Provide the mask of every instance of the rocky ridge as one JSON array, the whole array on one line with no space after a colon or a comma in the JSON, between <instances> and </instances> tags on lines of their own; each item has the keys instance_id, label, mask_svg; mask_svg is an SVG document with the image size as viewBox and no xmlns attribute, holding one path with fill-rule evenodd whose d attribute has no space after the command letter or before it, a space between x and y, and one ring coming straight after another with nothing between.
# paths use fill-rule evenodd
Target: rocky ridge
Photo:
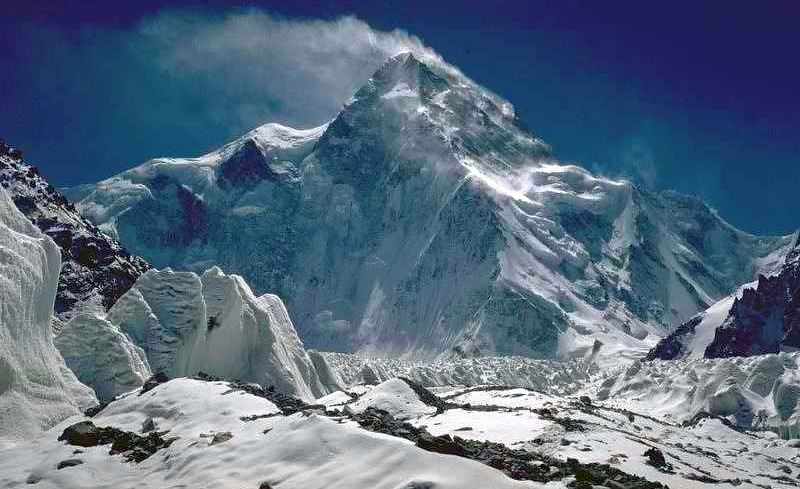
<instances>
[{"instance_id":1,"label":"rocky ridge","mask_svg":"<svg viewBox=\"0 0 800 489\"><path fill-rule=\"evenodd\" d=\"M8 192L17 208L37 227L55 241L61 250L62 264L55 304L56 315L65 322L79 309L100 310L107 309L135 283L135 279L150 267L144 260L127 252L119 243L107 235L80 214L67 198L45 180L37 168L26 163L20 151L0 141L0 185Z\"/></svg>"}]
</instances>

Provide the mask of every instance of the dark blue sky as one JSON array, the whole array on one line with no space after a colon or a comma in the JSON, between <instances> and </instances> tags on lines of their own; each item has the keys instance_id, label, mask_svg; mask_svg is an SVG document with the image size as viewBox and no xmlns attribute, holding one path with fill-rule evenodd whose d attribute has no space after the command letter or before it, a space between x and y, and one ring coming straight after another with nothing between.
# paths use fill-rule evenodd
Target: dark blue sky
<instances>
[{"instance_id":1,"label":"dark blue sky","mask_svg":"<svg viewBox=\"0 0 800 489\"><path fill-rule=\"evenodd\" d=\"M302 94L302 79L288 75L291 56L276 59L274 72L268 68L251 69L252 57L203 69L203 56L192 56L191 76L181 72L184 52L209 54L195 44L179 46L167 67L160 58L167 42L183 43L160 30L155 44L149 22L164 15L165 4L171 19L199 16L205 28L238 6L256 6L282 19L332 19L352 14L380 32L400 28L416 36L473 79L511 101L531 128L554 147L557 156L607 174L631 176L655 188L670 188L703 197L727 219L745 230L758 233L788 233L800 227L794 199L800 187L800 103L798 49L800 42L800 5L796 2L702 2L613 2L420 2L409 0L398 2L208 2L214 5L199 7L197 2L99 2L7 2L0 6L0 56L6 67L0 71L0 136L22 149L57 186L96 181L156 156L192 156L217 147L234 136L273 117L287 123L311 125L330 113L330 101L309 97L302 110L285 100L292 84ZM266 78L248 84L249 75ZM262 82L272 86L259 93Z\"/></svg>"}]
</instances>

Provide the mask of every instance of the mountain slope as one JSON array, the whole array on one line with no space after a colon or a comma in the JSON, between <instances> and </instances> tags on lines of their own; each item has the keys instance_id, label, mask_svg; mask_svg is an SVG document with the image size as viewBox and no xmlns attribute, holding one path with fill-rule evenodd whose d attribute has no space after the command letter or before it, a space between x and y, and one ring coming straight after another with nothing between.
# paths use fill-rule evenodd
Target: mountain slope
<instances>
[{"instance_id":1,"label":"mountain slope","mask_svg":"<svg viewBox=\"0 0 800 489\"><path fill-rule=\"evenodd\" d=\"M610 363L640 357L671 328L726 295L781 257L789 237L754 237L732 227L699 200L674 193L649 193L627 182L598 177L581 168L556 162L546 145L522 126L509 103L481 88L448 64L404 53L387 61L329 124L303 132L270 123L203 157L191 159L158 158L110 179L71 191L84 215L156 265L201 271L213 263L242 275L260 292L269 291L283 297L305 343L314 348L422 358L492 354L554 358L592 357Z\"/></svg>"},{"instance_id":2,"label":"mountain slope","mask_svg":"<svg viewBox=\"0 0 800 489\"><path fill-rule=\"evenodd\" d=\"M96 402L90 390L79 383L53 345L51 320L60 264L59 252L55 243L32 225L16 208L5 190L0 189L0 444L9 440L22 439L39 433Z\"/></svg>"},{"instance_id":3,"label":"mountain slope","mask_svg":"<svg viewBox=\"0 0 800 489\"><path fill-rule=\"evenodd\" d=\"M25 163L20 152L0 141L0 184L9 194L19 210L43 232L52 238L61 249L61 271L55 303L55 312L63 320L67 320L79 309L103 310L111 306L149 266L144 260L128 253L117 243L80 215L64 196L43 179L36 168Z\"/></svg>"},{"instance_id":4,"label":"mountain slope","mask_svg":"<svg viewBox=\"0 0 800 489\"><path fill-rule=\"evenodd\" d=\"M648 355L649 359L697 358L701 357L712 358L759 355L787 350L791 351L800 348L800 244L796 244L786 255L784 265L775 274L759 276L757 281L740 287L737 293L727 297L683 325L658 343Z\"/></svg>"}]
</instances>

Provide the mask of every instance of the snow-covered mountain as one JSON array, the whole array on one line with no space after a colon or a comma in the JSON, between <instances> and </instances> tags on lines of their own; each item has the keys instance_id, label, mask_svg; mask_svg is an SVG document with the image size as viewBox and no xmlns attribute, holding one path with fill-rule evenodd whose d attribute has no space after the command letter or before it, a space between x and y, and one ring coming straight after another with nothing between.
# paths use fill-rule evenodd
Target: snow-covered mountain
<instances>
[{"instance_id":1,"label":"snow-covered mountain","mask_svg":"<svg viewBox=\"0 0 800 489\"><path fill-rule=\"evenodd\" d=\"M201 271L215 264L246 278L259 293L270 292L282 297L306 345L319 349L422 358L493 354L553 358L591 358L615 363L641 357L668 331L781 261L791 237L756 237L733 228L700 200L672 192L652 193L623 180L607 179L555 160L547 146L520 123L512 106L441 61L405 53L389 59L327 125L301 131L274 124L263 126L218 150L198 158L159 158L99 183L70 190L84 216L156 266Z\"/></svg>"},{"instance_id":2,"label":"snow-covered mountain","mask_svg":"<svg viewBox=\"0 0 800 489\"><path fill-rule=\"evenodd\" d=\"M53 345L51 322L61 262L57 245L28 221L17 209L6 191L0 187L0 445L10 440L19 440L39 433L96 402L91 390L79 383Z\"/></svg>"},{"instance_id":3,"label":"snow-covered mountain","mask_svg":"<svg viewBox=\"0 0 800 489\"><path fill-rule=\"evenodd\" d=\"M324 370L324 364L314 363L307 353L295 330L281 299L271 293L256 297L242 278L235 275L226 275L215 266L199 276L194 273L151 269L140 277L135 284L109 311L106 320L128 336L143 349L154 372L164 372L171 376L188 376L201 372L226 378L258 383L264 386L274 386L278 391L290 393L306 400L318 397L337 387L334 377ZM318 373L318 368L323 370L322 380Z\"/></svg>"},{"instance_id":4,"label":"snow-covered mountain","mask_svg":"<svg viewBox=\"0 0 800 489\"><path fill-rule=\"evenodd\" d=\"M648 359L711 358L757 355L782 351L795 351L800 348L800 243L795 243L794 247L786 254L783 266L771 275L759 275L757 281L742 286L733 294L721 300L685 323L659 342L648 354Z\"/></svg>"},{"instance_id":5,"label":"snow-covered mountain","mask_svg":"<svg viewBox=\"0 0 800 489\"><path fill-rule=\"evenodd\" d=\"M118 243L95 227L92 223L82 217L60 192L44 180L36 168L25 163L21 152L0 141L0 184L9 194L19 210L43 232L52 238L61 249L61 271L55 303L55 310L60 319L67 320L80 310L101 311L111 306L149 266L144 260L128 253Z\"/></svg>"}]
</instances>

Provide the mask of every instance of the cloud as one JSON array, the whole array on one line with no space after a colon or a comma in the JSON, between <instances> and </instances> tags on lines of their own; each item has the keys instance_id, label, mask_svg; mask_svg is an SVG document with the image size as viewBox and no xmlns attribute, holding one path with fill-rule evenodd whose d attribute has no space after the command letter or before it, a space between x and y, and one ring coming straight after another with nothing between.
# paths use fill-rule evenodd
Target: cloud
<instances>
[{"instance_id":1,"label":"cloud","mask_svg":"<svg viewBox=\"0 0 800 489\"><path fill-rule=\"evenodd\" d=\"M643 185L647 188L652 188L656 185L658 166L655 159L654 150L643 137L635 136L629 139L623 149L621 157L623 174L627 175L634 181Z\"/></svg>"},{"instance_id":2,"label":"cloud","mask_svg":"<svg viewBox=\"0 0 800 489\"><path fill-rule=\"evenodd\" d=\"M0 92L4 92L4 115L0 119L0 135L24 149L34 161L45 166L48 177L61 186L99 180L156 156L193 156L215 148L263 123L274 121L301 128L328 122L389 56L409 50L425 58L441 59L419 39L401 30L381 31L354 17L325 20L288 19L253 9L240 9L218 14L200 10L167 10L125 28L89 27L74 31L50 25L0 22L0 52L4 53L4 63L14 70L0 70Z\"/></svg>"},{"instance_id":3,"label":"cloud","mask_svg":"<svg viewBox=\"0 0 800 489\"><path fill-rule=\"evenodd\" d=\"M136 51L151 58L156 69L188 90L190 96L208 98L212 112L209 116L227 121L236 126L250 126L271 119L302 126L317 125L334 116L341 106L389 56L409 50L429 56L436 55L417 38L400 30L385 32L373 29L366 23L350 16L331 21L283 19L258 10L244 10L218 16L169 12L144 20L138 27L131 40Z\"/></svg>"}]
</instances>

